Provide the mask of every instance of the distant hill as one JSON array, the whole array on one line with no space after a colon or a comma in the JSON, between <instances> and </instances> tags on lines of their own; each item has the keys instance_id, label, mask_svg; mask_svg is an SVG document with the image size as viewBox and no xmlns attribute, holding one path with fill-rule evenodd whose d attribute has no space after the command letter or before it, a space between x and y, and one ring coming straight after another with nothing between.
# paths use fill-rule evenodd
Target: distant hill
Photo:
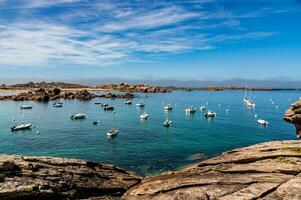
<instances>
[{"instance_id":1,"label":"distant hill","mask_svg":"<svg viewBox=\"0 0 301 200\"><path fill-rule=\"evenodd\" d=\"M54 87L63 88L88 88L89 86L82 85L78 84L71 83L59 82L47 82L43 81L41 82L35 82L21 83L10 85L4 85L4 84L0 86L0 88L5 89L10 89L27 88L56 88Z\"/></svg>"}]
</instances>

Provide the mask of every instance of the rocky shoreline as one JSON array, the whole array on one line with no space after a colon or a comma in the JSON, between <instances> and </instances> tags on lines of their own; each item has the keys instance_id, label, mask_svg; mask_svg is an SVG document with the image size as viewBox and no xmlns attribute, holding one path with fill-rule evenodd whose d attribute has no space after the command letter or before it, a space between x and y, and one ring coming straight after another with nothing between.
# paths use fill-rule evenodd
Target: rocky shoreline
<instances>
[{"instance_id":1,"label":"rocky shoreline","mask_svg":"<svg viewBox=\"0 0 301 200\"><path fill-rule=\"evenodd\" d=\"M156 176L144 178L131 172L109 165L84 160L63 158L43 157L17 156L0 155L0 199L16 200L31 199L73 199L110 200L114 199L133 200L189 200L193 199L208 200L226 200L259 199L270 200L301 199L301 140L292 140L290 141L277 141L258 144L248 147L235 149L176 172L169 172Z\"/></svg>"},{"instance_id":2,"label":"rocky shoreline","mask_svg":"<svg viewBox=\"0 0 301 200\"><path fill-rule=\"evenodd\" d=\"M4 100L25 101L30 101L28 100L35 101L45 102L52 101L61 99L70 100L77 99L87 101L85 100L90 100L94 98L121 98L130 99L135 97L132 93L118 94L110 93L99 95L92 93L91 93L86 90L80 90L75 92L67 91L62 92L60 88L48 89L40 88L40 89L32 91L22 92L16 95L0 96L0 100Z\"/></svg>"}]
</instances>

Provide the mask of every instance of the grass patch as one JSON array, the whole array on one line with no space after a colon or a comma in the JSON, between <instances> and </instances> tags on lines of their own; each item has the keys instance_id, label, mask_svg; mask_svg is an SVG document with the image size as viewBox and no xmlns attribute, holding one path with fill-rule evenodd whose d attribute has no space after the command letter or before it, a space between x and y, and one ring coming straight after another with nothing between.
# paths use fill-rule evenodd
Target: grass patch
<instances>
[{"instance_id":1,"label":"grass patch","mask_svg":"<svg viewBox=\"0 0 301 200\"><path fill-rule=\"evenodd\" d=\"M276 161L283 163L296 165L297 163L296 162L286 158L287 157L279 156L280 157L276 158Z\"/></svg>"},{"instance_id":2,"label":"grass patch","mask_svg":"<svg viewBox=\"0 0 301 200\"><path fill-rule=\"evenodd\" d=\"M301 154L301 147L295 147L297 146L293 147L283 147L282 150L289 151L300 152Z\"/></svg>"}]
</instances>

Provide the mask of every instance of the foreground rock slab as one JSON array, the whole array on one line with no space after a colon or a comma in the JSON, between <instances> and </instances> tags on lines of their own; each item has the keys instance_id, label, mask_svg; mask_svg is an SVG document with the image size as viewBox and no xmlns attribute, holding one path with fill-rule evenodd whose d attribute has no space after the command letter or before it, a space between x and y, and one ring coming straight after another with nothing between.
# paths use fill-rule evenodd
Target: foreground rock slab
<instances>
[{"instance_id":1,"label":"foreground rock slab","mask_svg":"<svg viewBox=\"0 0 301 200\"><path fill-rule=\"evenodd\" d=\"M249 147L236 149L225 153L220 156L201 162L200 163L176 172L170 172L157 176L145 178L142 183L130 189L124 195L121 199L128 200L145 200L149 199L156 200L192 200L196 199L201 200L210 200L214 199L227 200L242 200L261 199L270 200L274 199L279 200L286 200L291 199L297 200L301 199L301 141L289 141L271 142L254 145Z\"/></svg>"},{"instance_id":2,"label":"foreground rock slab","mask_svg":"<svg viewBox=\"0 0 301 200\"><path fill-rule=\"evenodd\" d=\"M61 158L14 156L0 155L0 199L14 200L19 199L84 199L119 199L123 194L127 190L141 181L141 178L135 174L113 166L82 160Z\"/></svg>"}]
</instances>

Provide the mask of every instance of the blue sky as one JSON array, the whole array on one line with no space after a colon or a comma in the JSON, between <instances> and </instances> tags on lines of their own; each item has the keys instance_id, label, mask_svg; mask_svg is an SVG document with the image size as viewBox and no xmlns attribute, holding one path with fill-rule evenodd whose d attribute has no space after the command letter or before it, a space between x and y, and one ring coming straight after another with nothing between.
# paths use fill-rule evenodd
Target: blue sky
<instances>
[{"instance_id":1,"label":"blue sky","mask_svg":"<svg viewBox=\"0 0 301 200\"><path fill-rule=\"evenodd\" d=\"M134 79L211 80L245 79L290 80L299 80L301 72L301 0L199 0L157 1L153 0L145 1L132 1L60 0L0 0L0 76L2 80L23 78L58 79L107 79L111 78Z\"/></svg>"}]
</instances>

